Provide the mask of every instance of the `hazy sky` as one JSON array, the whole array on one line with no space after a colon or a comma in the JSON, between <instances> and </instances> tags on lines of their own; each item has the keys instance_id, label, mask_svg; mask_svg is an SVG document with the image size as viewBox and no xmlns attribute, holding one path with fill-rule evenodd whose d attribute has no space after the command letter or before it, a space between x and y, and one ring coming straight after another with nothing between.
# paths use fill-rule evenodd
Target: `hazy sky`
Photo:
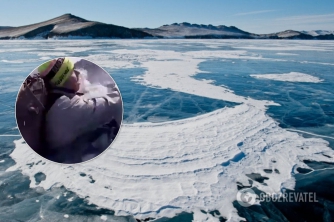
<instances>
[{"instance_id":1,"label":"hazy sky","mask_svg":"<svg viewBox=\"0 0 334 222\"><path fill-rule=\"evenodd\" d=\"M16 0L10 1L0 0L0 26L17 26L26 25L43 21L68 13L90 20L123 26L131 28L140 27L144 27L155 28L165 24L185 22L201 24L205 24L235 26L243 30L259 34L275 32L291 29L298 30L313 30L317 29L334 30L334 0L247 0L242 1L238 0L173 0L122 0L118 1L106 0L69 0L45 1L32 0L28 1L24 0Z\"/></svg>"}]
</instances>

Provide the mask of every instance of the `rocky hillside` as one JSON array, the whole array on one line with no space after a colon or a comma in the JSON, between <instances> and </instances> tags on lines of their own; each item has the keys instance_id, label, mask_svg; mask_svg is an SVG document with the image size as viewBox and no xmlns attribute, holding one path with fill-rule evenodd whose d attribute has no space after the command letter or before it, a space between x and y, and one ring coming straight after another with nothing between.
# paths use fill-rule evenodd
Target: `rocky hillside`
<instances>
[{"instance_id":1,"label":"rocky hillside","mask_svg":"<svg viewBox=\"0 0 334 222\"><path fill-rule=\"evenodd\" d=\"M145 28L137 28L137 30L143 31L148 33L156 37L173 38L250 38L255 37L254 34L249 33L239 29L233 26L228 27L223 25L219 25L221 26L191 24L186 22L181 23L174 23L170 25L164 25L158 28L153 29Z\"/></svg>"},{"instance_id":2,"label":"rocky hillside","mask_svg":"<svg viewBox=\"0 0 334 222\"><path fill-rule=\"evenodd\" d=\"M192 39L194 38L211 39L215 38L222 39L320 39L318 40L334 39L333 32L328 31L317 32L321 34L315 35L311 35L311 33L305 32L301 32L292 30L288 30L280 32L268 34L256 34L244 31L234 26L230 26L230 27L222 25L219 26L191 24L186 22L181 23L174 23L170 25L164 25L160 27L152 29L146 28L139 28L135 29L151 34L153 36L160 38L188 38Z\"/></svg>"},{"instance_id":3,"label":"rocky hillside","mask_svg":"<svg viewBox=\"0 0 334 222\"><path fill-rule=\"evenodd\" d=\"M69 37L73 36L99 38L136 38L153 37L149 34L141 31L115 25L102 23L100 22L89 21L71 14L66 14L59 17L46 21L30 25L17 27L4 27L0 28L0 39L33 38L44 38L44 39L56 37Z\"/></svg>"}]
</instances>

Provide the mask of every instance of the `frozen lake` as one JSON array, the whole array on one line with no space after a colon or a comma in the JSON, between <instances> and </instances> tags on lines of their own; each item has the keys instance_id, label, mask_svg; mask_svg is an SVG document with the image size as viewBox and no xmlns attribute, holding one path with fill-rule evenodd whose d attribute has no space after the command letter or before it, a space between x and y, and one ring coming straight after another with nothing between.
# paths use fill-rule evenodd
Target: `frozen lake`
<instances>
[{"instance_id":1,"label":"frozen lake","mask_svg":"<svg viewBox=\"0 0 334 222\"><path fill-rule=\"evenodd\" d=\"M130 220L132 215L139 219L173 217L187 213L182 220L206 220L219 221L219 217L206 212L218 210L223 218L234 220L242 218L233 204L238 190L237 184L250 185L265 192L279 192L286 188L293 189L296 183L295 178L299 168L313 170L305 161L325 162L329 164L334 162L334 43L330 41L230 40L64 40L2 41L0 47L0 122L0 191L0 218L15 218L22 220L45 218L81 220L85 218L98 221L111 219ZM124 124L115 142L108 151L98 158L81 165L65 166L48 162L29 150L18 135L13 109L18 88L29 72L46 60L62 56L81 57L96 63L109 72L116 82L122 95L124 104ZM253 180L248 176L255 173L267 178L264 182ZM14 213L9 209L17 209Z\"/></svg>"}]
</instances>

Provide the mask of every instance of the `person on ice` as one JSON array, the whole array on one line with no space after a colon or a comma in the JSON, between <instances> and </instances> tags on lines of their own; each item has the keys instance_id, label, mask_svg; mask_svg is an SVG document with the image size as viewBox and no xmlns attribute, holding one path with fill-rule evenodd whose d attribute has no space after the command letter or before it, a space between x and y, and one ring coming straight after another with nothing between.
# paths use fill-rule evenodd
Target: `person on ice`
<instances>
[{"instance_id":1,"label":"person on ice","mask_svg":"<svg viewBox=\"0 0 334 222\"><path fill-rule=\"evenodd\" d=\"M80 162L85 160L85 153L90 153L91 157L86 157L86 159L99 154L111 144L109 137L109 144L105 144L99 147L94 146L94 141L103 134L101 129L109 129L112 125L116 126L118 132L122 113L122 106L119 92L116 90L109 94L101 97L89 99L85 99L83 94L78 93L81 84L83 84L83 78L78 70L75 69L75 64L67 57L55 59L43 64L38 69L40 75L44 80L48 93L46 104L45 127L45 141L49 150L47 154L48 158L53 159L57 162ZM83 141L90 142L89 146L83 145Z\"/></svg>"}]
</instances>

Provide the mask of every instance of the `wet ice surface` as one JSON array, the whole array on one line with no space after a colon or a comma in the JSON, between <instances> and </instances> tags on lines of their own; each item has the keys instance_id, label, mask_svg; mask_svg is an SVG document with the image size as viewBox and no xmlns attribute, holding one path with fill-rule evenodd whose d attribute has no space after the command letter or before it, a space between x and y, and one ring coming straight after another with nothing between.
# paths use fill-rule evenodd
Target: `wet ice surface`
<instances>
[{"instance_id":1,"label":"wet ice surface","mask_svg":"<svg viewBox=\"0 0 334 222\"><path fill-rule=\"evenodd\" d=\"M16 148L11 154L16 164L8 156L12 149L1 146L2 157L6 166L0 169L20 170L31 179L29 190L42 187L46 190L62 186L89 202L114 211L116 215L133 215L137 218L155 218L172 217L181 212L192 212L196 220L219 220L218 216L206 212L217 209L224 218L234 220L240 217L233 203L237 190L237 183L249 185L249 175L258 174L268 179L264 181L253 181L253 186L265 192L276 192L284 187L293 188L295 183L294 178L298 168L311 169L304 160L333 162L333 152L327 143L333 141L333 84L333 52L334 44L326 41L243 41L153 40L144 41L138 40L102 40L96 41L87 40L83 41L17 41L5 42L0 49L0 60L3 71L0 78L7 78L7 82L3 81L2 104L13 106L17 88L24 77L26 70L32 70L44 60L60 55L81 56L104 67L116 81L123 97L126 124L122 128L119 136L111 148L99 158L84 165L62 166L46 162L41 166L41 159L27 148L20 140L16 142ZM279 81L271 79L259 79L249 76L255 74L285 74L298 72L324 80L320 83L314 82ZM14 134L17 130L9 107L3 106L1 133ZM73 212L61 212L59 219L71 219ZM75 209L89 215L84 207L79 206ZM300 130L310 134L290 132L285 129ZM96 215L103 216L101 212L91 211ZM18 63L26 59L30 59L28 63ZM52 202L44 208L53 208ZM4 53L8 48L12 53Z\"/></svg>"}]
</instances>

